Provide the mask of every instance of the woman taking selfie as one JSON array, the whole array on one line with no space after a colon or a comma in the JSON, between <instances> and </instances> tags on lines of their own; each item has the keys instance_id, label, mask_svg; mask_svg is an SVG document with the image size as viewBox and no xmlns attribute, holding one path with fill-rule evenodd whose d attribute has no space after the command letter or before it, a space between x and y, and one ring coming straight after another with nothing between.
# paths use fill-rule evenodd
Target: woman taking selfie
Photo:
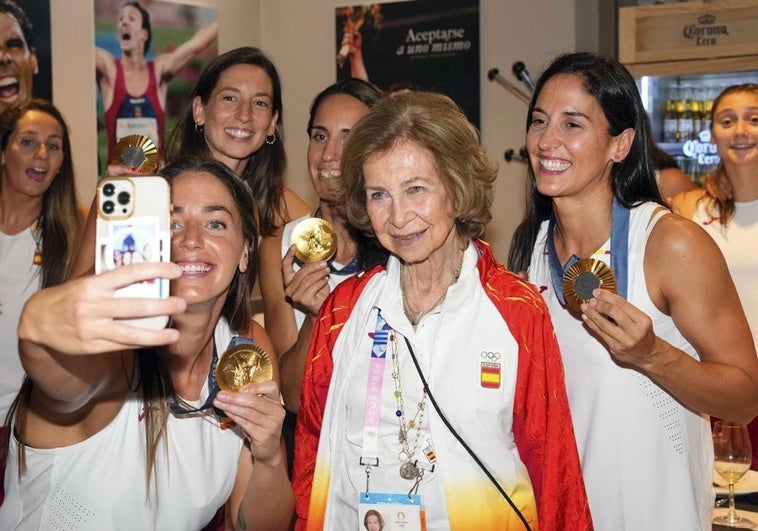
<instances>
[{"instance_id":1,"label":"woman taking selfie","mask_svg":"<svg viewBox=\"0 0 758 531\"><path fill-rule=\"evenodd\" d=\"M287 529L292 515L292 496L279 439L284 415L276 379L247 385L238 392L217 390L215 365L236 329L268 353L273 349L263 329L250 321L249 296L255 273L255 259L258 231L250 214L255 208L248 190L226 166L214 161L180 159L163 169L172 186L172 263L140 263L122 267L39 292L25 307L19 328L21 358L30 380L16 401L5 488L7 497L0 510L0 528L50 529L63 526L69 519L84 522L90 529L202 529L221 506L226 505L227 523L237 529ZM171 279L173 296L168 299L112 299L115 289L160 277ZM118 320L165 315L171 315L171 328L152 330L123 324Z\"/></svg>"}]
</instances>

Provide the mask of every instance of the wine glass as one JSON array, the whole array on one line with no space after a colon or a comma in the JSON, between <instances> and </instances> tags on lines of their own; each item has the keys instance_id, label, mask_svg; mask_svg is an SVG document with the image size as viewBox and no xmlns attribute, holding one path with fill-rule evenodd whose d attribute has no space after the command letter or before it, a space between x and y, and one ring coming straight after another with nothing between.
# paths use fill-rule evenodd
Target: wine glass
<instances>
[{"instance_id":1,"label":"wine glass","mask_svg":"<svg viewBox=\"0 0 758 531\"><path fill-rule=\"evenodd\" d=\"M752 457L752 449L747 429L745 425L727 421L716 421L713 428L713 434L715 470L728 484L729 512L725 515L713 519L714 523L730 527L745 527L752 528L756 525L750 520L736 514L734 496L734 485L750 468Z\"/></svg>"}]
</instances>

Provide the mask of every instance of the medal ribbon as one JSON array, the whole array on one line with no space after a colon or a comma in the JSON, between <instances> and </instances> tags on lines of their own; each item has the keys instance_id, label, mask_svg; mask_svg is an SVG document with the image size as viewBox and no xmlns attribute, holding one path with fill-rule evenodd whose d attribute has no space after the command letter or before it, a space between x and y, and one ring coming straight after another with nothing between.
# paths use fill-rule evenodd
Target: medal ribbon
<instances>
[{"instance_id":1,"label":"medal ribbon","mask_svg":"<svg viewBox=\"0 0 758 531\"><path fill-rule=\"evenodd\" d=\"M213 342L213 351L208 378L208 396L205 401L200 407L192 409L187 408L173 398L169 402L170 411L175 414L183 414L194 413L206 410L213 407L212 403L219 391L215 375L215 371L218 361L218 357L215 339ZM228 348L241 344L254 344L253 339L240 336L235 336L231 338ZM225 414L220 410L214 407L214 412L220 417L225 417Z\"/></svg>"},{"instance_id":2,"label":"medal ribbon","mask_svg":"<svg viewBox=\"0 0 758 531\"><path fill-rule=\"evenodd\" d=\"M342 276L352 275L356 273L358 269L357 257L340 269L337 269L333 264L332 260L328 261L328 266L331 274Z\"/></svg>"},{"instance_id":3,"label":"medal ribbon","mask_svg":"<svg viewBox=\"0 0 758 531\"><path fill-rule=\"evenodd\" d=\"M384 377L384 371L386 360L387 343L391 329L379 311L374 332L367 381L362 452L361 457L361 463L365 464L374 463L378 466L378 438L381 408L381 395Z\"/></svg>"},{"instance_id":4,"label":"medal ribbon","mask_svg":"<svg viewBox=\"0 0 758 531\"><path fill-rule=\"evenodd\" d=\"M612 222L610 242L611 250L610 262L616 278L617 292L621 297L626 298L628 282L628 249L630 214L630 210L622 205L614 197L612 205ZM551 213L547 234L547 248L551 281L555 293L561 304L565 307L566 303L563 291L563 276L570 267L582 258L575 255L571 256L563 267L560 263L555 247L554 240L555 216Z\"/></svg>"}]
</instances>

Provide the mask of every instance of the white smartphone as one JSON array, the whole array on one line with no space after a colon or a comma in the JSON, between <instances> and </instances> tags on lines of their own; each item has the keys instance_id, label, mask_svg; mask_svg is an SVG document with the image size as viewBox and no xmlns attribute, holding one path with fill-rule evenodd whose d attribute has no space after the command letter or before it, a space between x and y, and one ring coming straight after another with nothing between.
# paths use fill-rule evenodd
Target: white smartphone
<instances>
[{"instance_id":1,"label":"white smartphone","mask_svg":"<svg viewBox=\"0 0 758 531\"><path fill-rule=\"evenodd\" d=\"M170 189L167 180L160 176L139 176L127 177L116 176L103 178L97 185L96 255L95 266L96 275L122 265L146 261L159 262L170 262ZM161 278L133 284L118 290L114 297L165 298L169 297L169 280ZM168 324L168 315L135 319L123 319L124 323L150 329L162 329Z\"/></svg>"}]
</instances>

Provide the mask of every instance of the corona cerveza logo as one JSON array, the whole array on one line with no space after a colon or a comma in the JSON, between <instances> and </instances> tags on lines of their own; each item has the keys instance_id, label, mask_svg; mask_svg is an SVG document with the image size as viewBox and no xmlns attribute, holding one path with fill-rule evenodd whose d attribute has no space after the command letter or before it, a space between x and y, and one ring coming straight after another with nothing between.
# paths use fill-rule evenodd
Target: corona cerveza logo
<instances>
[{"instance_id":1,"label":"corona cerveza logo","mask_svg":"<svg viewBox=\"0 0 758 531\"><path fill-rule=\"evenodd\" d=\"M694 40L696 46L708 46L717 45L717 36L729 36L728 25L717 25L715 16L711 14L702 14L697 19L697 24L689 24L684 27L683 34L685 38Z\"/></svg>"},{"instance_id":2,"label":"corona cerveza logo","mask_svg":"<svg viewBox=\"0 0 758 531\"><path fill-rule=\"evenodd\" d=\"M684 143L682 147L684 156L697 160L698 164L709 166L714 165L719 163L720 159L717 153L717 147L710 143L710 131L707 130L700 132L697 139L689 140Z\"/></svg>"}]
</instances>

